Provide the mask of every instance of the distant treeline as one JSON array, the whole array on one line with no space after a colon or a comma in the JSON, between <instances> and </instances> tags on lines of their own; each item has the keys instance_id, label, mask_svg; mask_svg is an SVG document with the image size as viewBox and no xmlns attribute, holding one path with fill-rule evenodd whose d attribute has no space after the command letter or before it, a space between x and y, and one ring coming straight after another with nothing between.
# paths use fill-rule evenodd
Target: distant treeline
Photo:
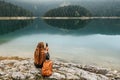
<instances>
[{"instance_id":1,"label":"distant treeline","mask_svg":"<svg viewBox=\"0 0 120 80\"><path fill-rule=\"evenodd\" d=\"M6 2L3 0L4 1L0 1L0 16L6 16L4 17L9 16L11 17L12 16L32 16L33 15L32 12L31 12L27 10L17 6L10 3Z\"/></svg>"},{"instance_id":2,"label":"distant treeline","mask_svg":"<svg viewBox=\"0 0 120 80\"><path fill-rule=\"evenodd\" d=\"M49 17L76 17L87 16L91 16L91 13L85 8L80 6L74 5L69 5L71 6L66 6L57 8L50 10L47 12L46 12L44 16Z\"/></svg>"}]
</instances>

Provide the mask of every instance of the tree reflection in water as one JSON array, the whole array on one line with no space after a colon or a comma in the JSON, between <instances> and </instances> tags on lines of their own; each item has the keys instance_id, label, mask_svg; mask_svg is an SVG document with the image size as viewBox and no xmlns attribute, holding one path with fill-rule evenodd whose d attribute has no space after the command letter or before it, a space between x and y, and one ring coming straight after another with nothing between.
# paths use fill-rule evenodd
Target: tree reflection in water
<instances>
[{"instance_id":1,"label":"tree reflection in water","mask_svg":"<svg viewBox=\"0 0 120 80\"><path fill-rule=\"evenodd\" d=\"M52 26L55 27L62 29L72 30L76 30L82 28L84 28L90 21L91 20L87 20L73 19L44 19L44 20L47 24Z\"/></svg>"},{"instance_id":2,"label":"tree reflection in water","mask_svg":"<svg viewBox=\"0 0 120 80\"><path fill-rule=\"evenodd\" d=\"M12 32L16 31L17 30L21 29L25 27L28 27L26 26L30 24L34 21L32 20L1 20L0 23L0 35L6 34Z\"/></svg>"}]
</instances>

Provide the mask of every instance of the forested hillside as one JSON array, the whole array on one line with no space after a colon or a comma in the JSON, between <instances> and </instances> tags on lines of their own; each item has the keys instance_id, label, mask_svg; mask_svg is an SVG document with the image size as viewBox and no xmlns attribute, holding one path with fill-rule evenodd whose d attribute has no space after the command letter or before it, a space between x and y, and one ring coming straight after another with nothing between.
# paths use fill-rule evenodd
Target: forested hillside
<instances>
[{"instance_id":1,"label":"forested hillside","mask_svg":"<svg viewBox=\"0 0 120 80\"><path fill-rule=\"evenodd\" d=\"M46 12L44 16L49 17L76 17L87 16L91 16L91 14L88 10L83 7L75 5L69 5L71 6L66 6L57 8L50 10L47 12Z\"/></svg>"},{"instance_id":2,"label":"forested hillside","mask_svg":"<svg viewBox=\"0 0 120 80\"><path fill-rule=\"evenodd\" d=\"M23 7L19 7L10 3L4 1L0 1L0 16L10 16L8 17L15 16L32 16L32 13L31 12L27 10L22 8Z\"/></svg>"}]
</instances>

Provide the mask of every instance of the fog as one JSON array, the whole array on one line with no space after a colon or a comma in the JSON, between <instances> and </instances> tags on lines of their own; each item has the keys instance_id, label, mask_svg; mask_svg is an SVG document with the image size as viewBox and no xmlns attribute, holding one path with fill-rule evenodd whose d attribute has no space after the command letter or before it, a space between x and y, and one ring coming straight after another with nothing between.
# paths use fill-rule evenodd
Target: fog
<instances>
[{"instance_id":1,"label":"fog","mask_svg":"<svg viewBox=\"0 0 120 80\"><path fill-rule=\"evenodd\" d=\"M98 16L107 16L105 15L110 16L120 16L120 0L6 0L4 1L9 2L11 3L19 6L29 10L34 13L35 16L41 16L46 12L51 9L55 9L54 8L66 5L79 5L89 10L93 15Z\"/></svg>"},{"instance_id":2,"label":"fog","mask_svg":"<svg viewBox=\"0 0 120 80\"><path fill-rule=\"evenodd\" d=\"M62 2L60 1L65 2L73 2L74 1L75 2L77 1L82 2L88 1L92 2L90 1L99 2L105 2L116 1L120 1L120 0L10 0L9 1L10 3L10 1L21 2L33 3L44 2ZM7 2L8 0L6 0Z\"/></svg>"}]
</instances>

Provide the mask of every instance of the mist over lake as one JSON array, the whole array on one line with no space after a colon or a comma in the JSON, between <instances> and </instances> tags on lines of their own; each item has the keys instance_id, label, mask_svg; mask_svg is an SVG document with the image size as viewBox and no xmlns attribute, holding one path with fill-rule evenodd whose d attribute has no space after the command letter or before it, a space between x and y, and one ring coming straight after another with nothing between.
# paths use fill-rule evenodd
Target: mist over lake
<instances>
[{"instance_id":1,"label":"mist over lake","mask_svg":"<svg viewBox=\"0 0 120 80\"><path fill-rule=\"evenodd\" d=\"M43 16L45 12L46 13L48 10L63 6L72 5L79 5L87 9L95 16L120 16L120 1L118 0L96 0L98 1L94 0L74 0L76 1L72 0L58 0L60 1L56 0L18 0L20 1L16 0L6 0L4 1L9 2L11 3L19 6L29 10L33 12L35 16Z\"/></svg>"}]
</instances>

